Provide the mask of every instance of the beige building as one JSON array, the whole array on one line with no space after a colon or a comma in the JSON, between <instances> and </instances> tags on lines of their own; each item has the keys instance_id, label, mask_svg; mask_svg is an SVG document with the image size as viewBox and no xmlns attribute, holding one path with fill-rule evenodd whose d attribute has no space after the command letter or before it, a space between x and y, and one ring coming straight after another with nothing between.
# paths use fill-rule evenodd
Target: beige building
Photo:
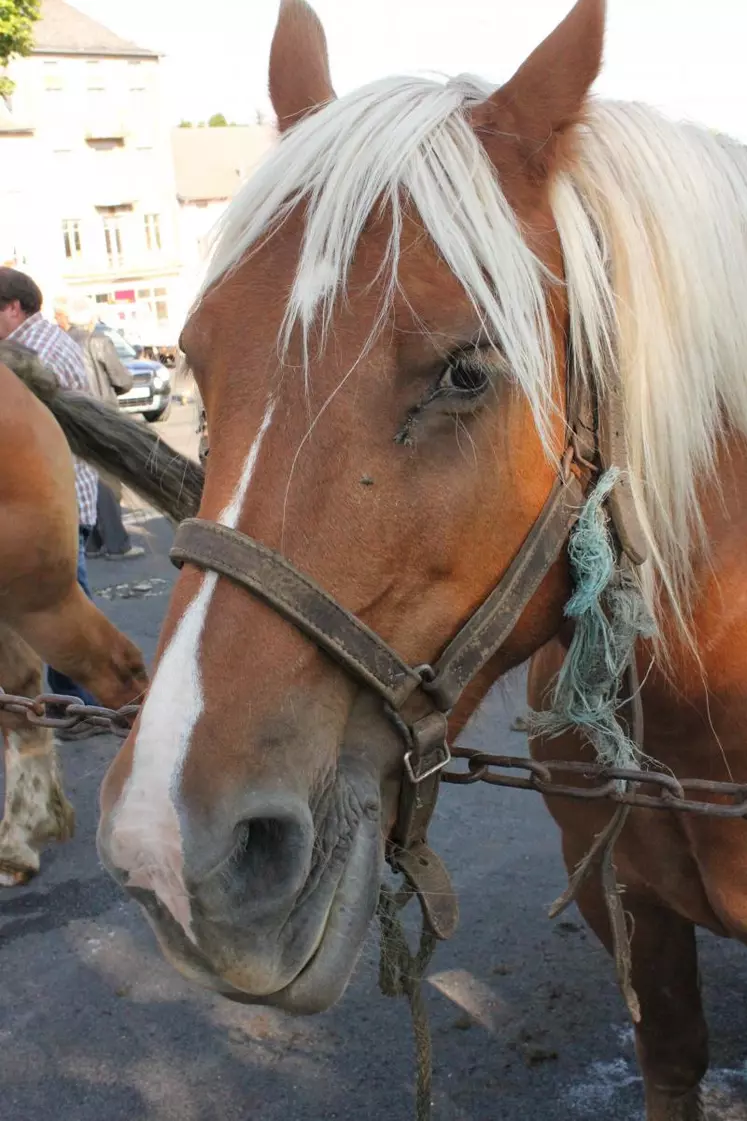
<instances>
[{"instance_id":1,"label":"beige building","mask_svg":"<svg viewBox=\"0 0 747 1121\"><path fill-rule=\"evenodd\" d=\"M251 173L275 141L277 135L273 126L259 124L250 126L175 128L172 132L172 146L179 214L179 232L186 288L194 294L199 283L216 225L239 186Z\"/></svg>"},{"instance_id":2,"label":"beige building","mask_svg":"<svg viewBox=\"0 0 747 1121\"><path fill-rule=\"evenodd\" d=\"M32 56L12 61L8 71L16 91L0 107L0 261L25 269L39 281L48 302L75 291L95 299L103 320L123 328L130 339L149 345L173 345L183 321L186 299L179 245L179 220L169 128L161 110L159 55L122 39L61 0L44 0Z\"/></svg>"}]
</instances>

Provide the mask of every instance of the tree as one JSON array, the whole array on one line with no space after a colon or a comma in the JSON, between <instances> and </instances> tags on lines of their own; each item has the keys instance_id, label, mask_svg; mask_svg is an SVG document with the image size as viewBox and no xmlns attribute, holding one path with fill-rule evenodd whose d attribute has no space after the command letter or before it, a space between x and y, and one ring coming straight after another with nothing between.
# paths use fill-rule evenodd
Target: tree
<instances>
[{"instance_id":1,"label":"tree","mask_svg":"<svg viewBox=\"0 0 747 1121\"><path fill-rule=\"evenodd\" d=\"M207 122L203 121L194 122L183 118L178 125L179 128L197 128L201 129L207 127L213 128L220 127L237 127L236 122L227 120L224 114L220 113L216 113L209 118ZM2 4L2 0L0 0L0 7Z\"/></svg>"},{"instance_id":2,"label":"tree","mask_svg":"<svg viewBox=\"0 0 747 1121\"><path fill-rule=\"evenodd\" d=\"M13 57L29 55L33 46L33 25L40 17L40 0L0 0L0 67L5 67ZM0 96L7 96L13 91L13 82L5 75L0 75Z\"/></svg>"}]
</instances>

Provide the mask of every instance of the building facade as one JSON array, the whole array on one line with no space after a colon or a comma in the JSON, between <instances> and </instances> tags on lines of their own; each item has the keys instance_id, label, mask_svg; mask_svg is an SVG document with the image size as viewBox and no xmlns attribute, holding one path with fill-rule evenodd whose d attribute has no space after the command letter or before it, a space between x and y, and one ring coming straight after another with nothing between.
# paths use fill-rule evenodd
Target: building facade
<instances>
[{"instance_id":1,"label":"building facade","mask_svg":"<svg viewBox=\"0 0 747 1121\"><path fill-rule=\"evenodd\" d=\"M184 317L187 296L179 242L179 215L169 129L161 107L159 55L122 39L61 0L44 0L42 20L36 25L34 50L30 57L13 60L7 70L16 88L0 109L0 262L27 270L41 286L48 304L60 297L83 293L95 301L103 320L123 330L132 341L158 346L174 346Z\"/></svg>"},{"instance_id":2,"label":"building facade","mask_svg":"<svg viewBox=\"0 0 747 1121\"><path fill-rule=\"evenodd\" d=\"M172 132L172 146L178 208L179 237L182 253L185 286L192 294L196 291L201 280L217 226L230 200L276 141L276 129L270 124L257 124L248 126L175 128Z\"/></svg>"}]
</instances>

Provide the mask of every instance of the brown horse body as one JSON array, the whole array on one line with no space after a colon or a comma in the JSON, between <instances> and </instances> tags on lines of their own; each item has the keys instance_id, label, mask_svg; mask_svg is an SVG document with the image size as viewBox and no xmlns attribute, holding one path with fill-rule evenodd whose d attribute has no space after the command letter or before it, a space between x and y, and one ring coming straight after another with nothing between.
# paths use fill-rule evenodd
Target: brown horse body
<instances>
[{"instance_id":1,"label":"brown horse body","mask_svg":"<svg viewBox=\"0 0 747 1121\"><path fill-rule=\"evenodd\" d=\"M233 205L210 282L182 336L207 409L211 446L200 516L244 532L281 553L415 665L432 661L484 600L520 550L550 493L567 440L564 423L569 335L604 396L604 362L618 362L628 413L630 480L651 552L641 585L660 617L664 642L638 651L649 754L681 776L747 780L745 691L747 415L743 374L747 347L727 303L747 297L747 261L728 278L717 270L730 257L719 223L728 212L743 243L747 169L728 148L614 108L590 115L588 91L600 67L604 24L603 0L583 0L505 86L491 94L399 82L335 100L321 27L302 0L283 0L271 58L270 89L284 137L277 151ZM385 841L393 827L403 770L402 743L378 700L283 619L230 581L187 563L177 583L160 641L156 673L140 717L104 782L99 845L109 869L141 900L169 957L183 972L232 997L304 1012L328 1007L345 987L374 909ZM698 989L694 923L740 938L745 934L744 825L636 809L630 817L615 855L633 925L633 981L643 1009L637 1037L650 1121L697 1121L708 1048ZM450 718L455 737L495 680L533 654L529 699L541 708L564 655L563 611L573 579L565 554L550 570L506 643L460 698ZM679 180L656 172L657 158L690 159L691 186L702 170L688 145L701 145L713 178L712 239L693 248L712 266L719 301L659 228L673 211L660 201ZM611 807L552 802L571 869L610 818ZM579 901L586 919L606 945L610 939L599 887L589 880ZM532 746L537 757L589 758L585 740L572 734ZM682 239L712 235L699 211L682 216ZM648 173L653 184L633 220L636 193ZM607 227L605 206L627 175Z\"/></svg>"},{"instance_id":2,"label":"brown horse body","mask_svg":"<svg viewBox=\"0 0 747 1121\"><path fill-rule=\"evenodd\" d=\"M615 862L632 935L632 983L641 1004L641 1021L636 1026L636 1042L646 1090L648 1121L699 1121L704 1115L699 1086L708 1066L708 1038L701 998L694 927L704 927L719 935L747 941L747 828L744 822L665 811L636 809L631 813L615 851ZM719 458L720 495L713 488L704 494L707 531L714 548L697 568L693 632L702 660L696 659L688 643L674 644L667 672L652 663L649 651L639 651L645 719L645 751L677 777L744 783L747 779L747 653L743 639L747 631L747 559L743 548L747 530L747 448L737 440ZM564 858L570 873L577 866L610 819L610 808L548 799L548 806L562 832ZM539 709L546 703L548 690L565 657L566 649L557 638L535 655L530 663L529 702ZM599 877L591 877L579 893L578 904L586 921L610 952L612 948L607 909ZM532 755L539 760L592 758L588 744L580 734L567 734L556 739L531 742Z\"/></svg>"},{"instance_id":3,"label":"brown horse body","mask_svg":"<svg viewBox=\"0 0 747 1121\"><path fill-rule=\"evenodd\" d=\"M73 465L67 439L47 406L40 402L13 371L0 363L0 394L4 403L0 423L0 684L6 693L35 696L42 692L42 661L51 664L84 686L107 707L118 708L141 697L148 681L141 652L86 596L77 582L78 514ZM65 840L73 828L73 813L62 791L52 729L32 726L24 717L0 711L0 729L5 735L6 784L4 817L0 826L0 885L21 883L39 868L39 851L48 840ZM130 422L114 414L109 425L125 428L125 437L132 436ZM122 468L112 447L110 469L121 476ZM175 506L174 495L164 493L162 503L168 512ZM9 350L3 354L10 361L18 357Z\"/></svg>"},{"instance_id":4,"label":"brown horse body","mask_svg":"<svg viewBox=\"0 0 747 1121\"><path fill-rule=\"evenodd\" d=\"M89 601L77 583L78 519L73 466L67 441L54 419L11 370L0 364L0 390L5 405L0 423L0 682L6 692L34 696L42 691L42 659L70 674L108 706L119 707L140 696L148 680L140 651ZM0 827L0 883L7 885L22 882L39 867L39 849L50 840L65 840L71 833L74 816L61 788L52 729L30 726L24 717L1 713L0 724L6 739L6 786L4 818Z\"/></svg>"}]
</instances>

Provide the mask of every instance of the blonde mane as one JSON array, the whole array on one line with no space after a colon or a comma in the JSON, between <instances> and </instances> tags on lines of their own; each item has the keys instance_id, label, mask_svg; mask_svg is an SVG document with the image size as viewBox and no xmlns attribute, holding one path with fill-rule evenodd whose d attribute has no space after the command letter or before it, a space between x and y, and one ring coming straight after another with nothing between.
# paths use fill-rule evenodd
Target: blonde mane
<instances>
[{"instance_id":1,"label":"blonde mane","mask_svg":"<svg viewBox=\"0 0 747 1121\"><path fill-rule=\"evenodd\" d=\"M555 178L551 203L564 251L572 332L583 375L603 388L612 363L618 363L626 400L631 483L653 558L644 581L653 602L655 586L664 590L681 624L687 625L693 547L704 543L697 486L712 473L719 437L729 428L747 435L747 151L735 143L693 126L668 122L651 109L633 104L594 102L581 131L573 166ZM396 292L401 224L405 205L413 204L438 250L479 312L487 335L505 355L513 375L526 394L547 449L555 376L545 290L554 280L527 247L487 157L468 122L467 111L493 90L473 77L441 83L417 78L397 78L375 83L327 105L286 134L232 202L221 225L202 291L217 283L278 228L300 200L306 203L305 234L280 341L283 348L297 327L307 349L312 321L328 333L335 301L342 294L363 227L372 212L386 206L394 221L381 276L381 324Z\"/></svg>"}]
</instances>

